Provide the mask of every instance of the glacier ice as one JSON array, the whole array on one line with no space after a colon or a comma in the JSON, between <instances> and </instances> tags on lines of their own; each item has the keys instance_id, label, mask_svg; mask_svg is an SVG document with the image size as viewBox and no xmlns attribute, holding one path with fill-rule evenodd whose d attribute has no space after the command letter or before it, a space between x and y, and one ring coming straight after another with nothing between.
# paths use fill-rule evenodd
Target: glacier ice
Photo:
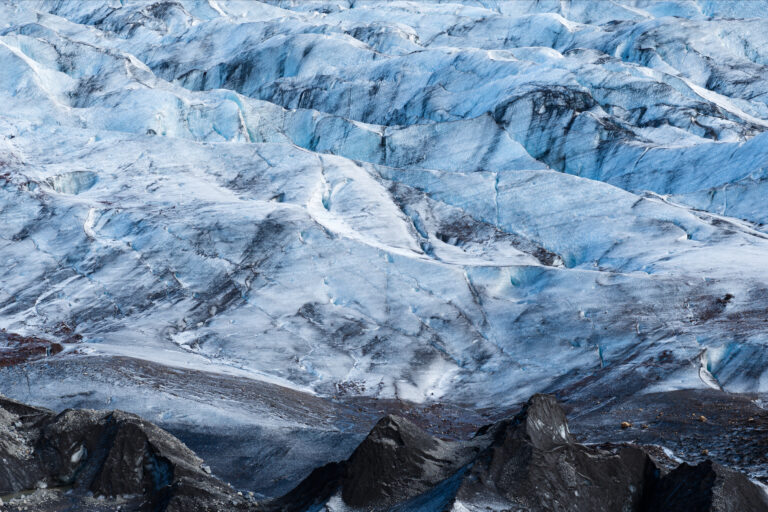
<instances>
[{"instance_id":1,"label":"glacier ice","mask_svg":"<svg viewBox=\"0 0 768 512\"><path fill-rule=\"evenodd\" d=\"M635 391L714 386L738 392L768 392L765 313L768 306L768 133L768 44L763 13L740 2L695 1L541 2L216 1L212 0L75 2L10 0L0 5L0 258L0 329L54 337L63 324L83 336L75 350L90 357L133 357L173 367L200 369L270 382L325 396L356 395L489 406L514 403L536 392L574 385L586 393L605 382L624 382ZM43 387L35 401L54 400L56 387ZM128 409L146 407L124 395ZM97 381L80 384L104 394ZM598 382L583 380L599 369Z\"/></svg>"}]
</instances>

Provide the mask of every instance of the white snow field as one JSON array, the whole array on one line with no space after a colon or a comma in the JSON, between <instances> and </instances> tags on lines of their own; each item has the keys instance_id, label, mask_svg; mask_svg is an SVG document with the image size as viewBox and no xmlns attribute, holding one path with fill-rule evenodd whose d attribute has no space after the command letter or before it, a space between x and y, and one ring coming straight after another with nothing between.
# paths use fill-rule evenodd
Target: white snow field
<instances>
[{"instance_id":1,"label":"white snow field","mask_svg":"<svg viewBox=\"0 0 768 512\"><path fill-rule=\"evenodd\" d=\"M534 393L574 386L599 369L601 386L633 386L632 392L714 387L736 392L768 392L768 100L768 2L666 1L343 0L313 1L136 0L66 1L4 0L0 5L0 277L0 329L57 340L65 324L83 338L67 349L73 359L128 357L166 366L271 383L323 397L354 395L488 407L514 404ZM295 424L293 419L265 417L263 411L217 414L241 406L237 398L197 396L184 387L135 378L128 393L104 384L104 376L62 374L55 365L38 367L25 381L17 370L0 370L1 392L36 404L122 407L164 422Z\"/></svg>"}]
</instances>

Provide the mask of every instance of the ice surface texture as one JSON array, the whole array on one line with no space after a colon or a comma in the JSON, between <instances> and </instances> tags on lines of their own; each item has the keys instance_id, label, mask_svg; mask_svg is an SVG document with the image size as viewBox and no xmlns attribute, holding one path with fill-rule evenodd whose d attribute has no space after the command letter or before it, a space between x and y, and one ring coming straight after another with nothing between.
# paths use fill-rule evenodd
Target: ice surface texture
<instances>
[{"instance_id":1,"label":"ice surface texture","mask_svg":"<svg viewBox=\"0 0 768 512\"><path fill-rule=\"evenodd\" d=\"M744 392L768 391L768 230L768 33L764 2L356 1L243 2L207 0L103 2L9 0L0 5L0 283L0 327L14 333L55 336L64 324L83 337L81 352L131 357L261 379L324 395L357 394L422 401L436 399L486 406L516 403L535 392L571 385L599 369L602 381L654 391L709 386Z\"/></svg>"}]
</instances>

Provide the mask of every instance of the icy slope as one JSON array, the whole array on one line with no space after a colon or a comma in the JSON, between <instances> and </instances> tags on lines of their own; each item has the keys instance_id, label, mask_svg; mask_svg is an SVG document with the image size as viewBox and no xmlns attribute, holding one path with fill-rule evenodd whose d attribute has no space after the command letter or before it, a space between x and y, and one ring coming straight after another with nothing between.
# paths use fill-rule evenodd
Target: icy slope
<instances>
[{"instance_id":1,"label":"icy slope","mask_svg":"<svg viewBox=\"0 0 768 512\"><path fill-rule=\"evenodd\" d=\"M79 350L102 356L121 355L263 379L327 395L350 394L497 405L517 402L533 392L571 385L598 368L613 382L653 390L713 386L735 391L768 391L765 312L768 307L768 235L759 223L768 220L768 134L765 20L731 2L628 3L540 2L233 2L192 0L179 2L7 2L0 6L0 218L4 227L0 244L0 327L12 332L57 336L64 324L84 338ZM640 368L645 380L621 380Z\"/></svg>"}]
</instances>

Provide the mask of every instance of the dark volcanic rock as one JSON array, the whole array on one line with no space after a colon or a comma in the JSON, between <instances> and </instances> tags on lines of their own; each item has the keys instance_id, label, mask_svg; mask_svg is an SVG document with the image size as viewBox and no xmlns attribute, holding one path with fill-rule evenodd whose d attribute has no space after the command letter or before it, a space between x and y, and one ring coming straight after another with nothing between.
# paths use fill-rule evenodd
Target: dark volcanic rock
<instances>
[{"instance_id":1,"label":"dark volcanic rock","mask_svg":"<svg viewBox=\"0 0 768 512\"><path fill-rule=\"evenodd\" d=\"M458 470L469 458L459 443L445 442L432 437L406 419L395 416L387 416L378 422L368 436L358 447L347 462L345 476L342 482L342 498L348 504L355 507L364 507L388 505L411 498L428 490Z\"/></svg>"},{"instance_id":2,"label":"dark volcanic rock","mask_svg":"<svg viewBox=\"0 0 768 512\"><path fill-rule=\"evenodd\" d=\"M768 495L744 475L707 460L695 466L676 463L659 447L628 444L585 445L574 442L563 411L553 396L535 394L516 416L481 428L469 441L448 441L432 437L410 421L392 414L381 419L347 460L319 467L291 492L266 504L249 501L203 470L202 460L172 435L134 415L119 411L67 410L59 414L0 398L0 496L12 510L60 511L77 510L100 512L110 510L166 512L243 510L286 511L330 510L405 511L441 512L448 510L572 511L689 512L768 511Z\"/></svg>"},{"instance_id":3,"label":"dark volcanic rock","mask_svg":"<svg viewBox=\"0 0 768 512\"><path fill-rule=\"evenodd\" d=\"M267 504L265 508L269 511L293 511L318 510L337 491L346 471L346 464L333 462L316 469L295 488L286 495Z\"/></svg>"},{"instance_id":4,"label":"dark volcanic rock","mask_svg":"<svg viewBox=\"0 0 768 512\"><path fill-rule=\"evenodd\" d=\"M289 494L271 504L270 508L276 510L305 510L310 504L321 504L337 492L341 492L342 500L351 507L369 509L386 509L427 492L458 471L478 453L481 445L473 442L465 443L444 441L431 436L407 419L389 414L380 420L346 462L329 464L317 469Z\"/></svg>"},{"instance_id":5,"label":"dark volcanic rock","mask_svg":"<svg viewBox=\"0 0 768 512\"><path fill-rule=\"evenodd\" d=\"M99 502L106 508L114 509L113 499L126 510L157 511L208 511L245 509L250 505L229 487L206 473L202 468L202 460L177 439L158 427L134 415L118 411L67 410L57 415L50 411L31 407L0 397L0 494L6 497L30 495L36 510L57 510L65 506L100 511ZM93 497L99 498L92 508L84 504Z\"/></svg>"},{"instance_id":6,"label":"dark volcanic rock","mask_svg":"<svg viewBox=\"0 0 768 512\"><path fill-rule=\"evenodd\" d=\"M715 512L757 511L768 510L765 493L742 474L719 465L709 460L694 466L683 463L659 481L650 499L648 510L654 512L710 511Z\"/></svg>"},{"instance_id":7,"label":"dark volcanic rock","mask_svg":"<svg viewBox=\"0 0 768 512\"><path fill-rule=\"evenodd\" d=\"M570 435L564 412L553 396L535 395L514 418L481 428L470 442L447 442L431 437L409 421L390 415L380 421L348 460L319 468L292 492L269 505L272 510L297 510L317 509L330 499L341 500L350 508L369 510L447 510L452 506L461 510L570 511L578 512L617 511L653 512L685 510L693 512L742 510L757 511L768 510L768 496L745 476L708 461L697 466L679 465L657 448L626 444L583 445L575 442Z\"/></svg>"},{"instance_id":8,"label":"dark volcanic rock","mask_svg":"<svg viewBox=\"0 0 768 512\"><path fill-rule=\"evenodd\" d=\"M492 503L511 509L580 511L603 510L639 510L649 481L653 482L657 469L649 456L641 448L629 445L618 446L590 447L575 443L571 440L564 413L553 397L536 394L514 419L495 425L491 430L492 441L475 462L458 491L457 499L462 502Z\"/></svg>"}]
</instances>

